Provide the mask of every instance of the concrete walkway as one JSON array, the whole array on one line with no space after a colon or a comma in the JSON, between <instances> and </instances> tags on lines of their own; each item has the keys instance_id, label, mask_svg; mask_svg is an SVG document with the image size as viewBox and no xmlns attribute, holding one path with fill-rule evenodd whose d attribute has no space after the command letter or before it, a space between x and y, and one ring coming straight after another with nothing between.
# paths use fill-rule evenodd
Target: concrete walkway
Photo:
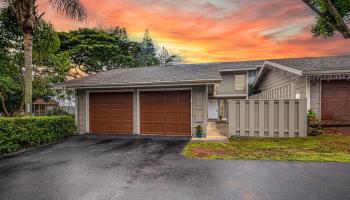
<instances>
[{"instance_id":1,"label":"concrete walkway","mask_svg":"<svg viewBox=\"0 0 350 200\"><path fill-rule=\"evenodd\" d=\"M227 123L223 122L215 121L208 121L207 128L207 134L205 138L198 138L194 137L190 140L195 141L227 141L228 139L228 127Z\"/></svg>"}]
</instances>

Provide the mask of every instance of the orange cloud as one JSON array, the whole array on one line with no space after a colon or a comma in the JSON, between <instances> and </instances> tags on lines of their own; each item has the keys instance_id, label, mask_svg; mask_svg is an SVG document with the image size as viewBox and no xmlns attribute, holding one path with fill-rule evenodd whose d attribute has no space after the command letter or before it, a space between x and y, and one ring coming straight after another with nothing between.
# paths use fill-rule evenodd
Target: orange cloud
<instances>
[{"instance_id":1,"label":"orange cloud","mask_svg":"<svg viewBox=\"0 0 350 200\"><path fill-rule=\"evenodd\" d=\"M140 39L146 28L150 30L152 36L158 45L164 46L183 57L187 63L200 62L267 59L293 57L316 56L346 54L350 53L350 40L345 40L338 36L330 40L313 39L310 30L314 18L313 14L301 1L269 0L236 1L228 0L208 0L204 1L188 0L122 0L118 1L112 0L81 0L89 12L88 22L84 23L75 22L50 10L47 0L39 0L39 10L46 13L45 18L52 22L58 30L65 31L85 27L92 27L109 28L117 26L126 27L131 38Z\"/></svg>"}]
</instances>

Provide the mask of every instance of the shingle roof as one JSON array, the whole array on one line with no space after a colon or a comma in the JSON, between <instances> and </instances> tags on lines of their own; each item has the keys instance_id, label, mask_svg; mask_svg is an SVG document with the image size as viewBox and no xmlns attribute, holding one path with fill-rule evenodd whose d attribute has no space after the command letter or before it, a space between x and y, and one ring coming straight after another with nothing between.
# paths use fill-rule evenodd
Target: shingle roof
<instances>
[{"instance_id":1,"label":"shingle roof","mask_svg":"<svg viewBox=\"0 0 350 200\"><path fill-rule=\"evenodd\" d=\"M134 68L130 68L116 69L72 80L66 81L58 85L72 88L77 87L100 86L98 85L108 86L149 84L182 83L207 82L216 82L222 80L219 70L231 69L235 70L261 67L265 61L261 60L261 61L230 62L213 63L195 64L185 64L169 66L140 67Z\"/></svg>"},{"instance_id":2,"label":"shingle roof","mask_svg":"<svg viewBox=\"0 0 350 200\"><path fill-rule=\"evenodd\" d=\"M311 72L317 71L336 70L350 70L350 55L343 55L341 56L317 57L286 59L281 59L269 60L269 61L286 66L292 68L299 70L306 73Z\"/></svg>"},{"instance_id":3,"label":"shingle roof","mask_svg":"<svg viewBox=\"0 0 350 200\"><path fill-rule=\"evenodd\" d=\"M64 86L69 88L97 86L122 86L131 85L154 84L181 83L218 82L222 79L219 70L226 70L230 69L235 70L247 70L245 69L260 67L264 64L265 60L260 60L256 61L228 62L214 63L192 64L185 64L170 66L139 67L135 68L130 68L116 69L72 80L65 81L57 86ZM283 59L268 60L269 61L292 68L302 71L303 73L310 73L319 71L336 70L350 70L350 55L344 55L342 56L318 57Z\"/></svg>"}]
</instances>

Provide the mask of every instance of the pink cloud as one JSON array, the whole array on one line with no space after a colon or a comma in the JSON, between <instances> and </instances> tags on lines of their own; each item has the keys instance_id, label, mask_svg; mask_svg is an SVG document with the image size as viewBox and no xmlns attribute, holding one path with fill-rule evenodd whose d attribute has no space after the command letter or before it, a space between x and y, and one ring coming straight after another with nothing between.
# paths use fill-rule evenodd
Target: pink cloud
<instances>
[{"instance_id":1,"label":"pink cloud","mask_svg":"<svg viewBox=\"0 0 350 200\"><path fill-rule=\"evenodd\" d=\"M80 24L50 10L46 0L39 0L39 9L46 12L45 18L51 21L57 29L65 31L82 27L99 27L108 28L118 26L125 26L132 37L140 37L145 29L150 29L152 35L156 42L184 56L187 62L205 62L218 61L267 59L278 58L346 54L350 52L350 40L345 40L338 36L332 39L327 40L313 39L309 31L314 19L313 13L300 1L296 0L287 1L283 0L267 0L237 1L238 3L228 0L217 1L211 0L202 1L188 0L123 0L119 1L111 0L82 0L90 14L87 23Z\"/></svg>"}]
</instances>

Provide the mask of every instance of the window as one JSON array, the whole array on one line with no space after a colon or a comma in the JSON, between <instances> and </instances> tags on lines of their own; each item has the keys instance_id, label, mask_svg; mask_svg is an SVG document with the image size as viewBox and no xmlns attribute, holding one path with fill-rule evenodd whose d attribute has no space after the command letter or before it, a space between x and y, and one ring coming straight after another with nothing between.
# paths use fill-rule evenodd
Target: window
<instances>
[{"instance_id":1,"label":"window","mask_svg":"<svg viewBox=\"0 0 350 200\"><path fill-rule=\"evenodd\" d=\"M245 88L245 75L243 74L235 74L235 90L244 90Z\"/></svg>"},{"instance_id":2,"label":"window","mask_svg":"<svg viewBox=\"0 0 350 200\"><path fill-rule=\"evenodd\" d=\"M248 80L249 84L255 83L254 82L255 80L257 75L257 71L255 70L250 70L249 72L248 70L248 75L249 79Z\"/></svg>"}]
</instances>

